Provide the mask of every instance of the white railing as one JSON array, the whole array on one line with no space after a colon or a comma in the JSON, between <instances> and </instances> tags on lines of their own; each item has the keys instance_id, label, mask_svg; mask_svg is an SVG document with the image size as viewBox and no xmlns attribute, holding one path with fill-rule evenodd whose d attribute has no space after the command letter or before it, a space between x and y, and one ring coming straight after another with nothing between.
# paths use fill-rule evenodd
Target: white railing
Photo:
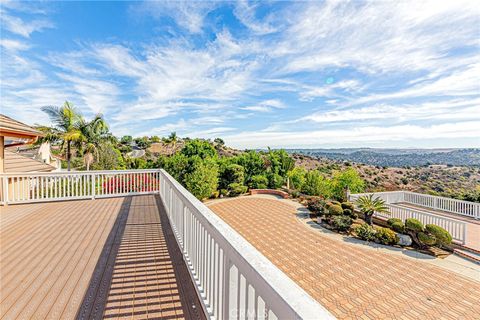
<instances>
[{"instance_id":1,"label":"white railing","mask_svg":"<svg viewBox=\"0 0 480 320\"><path fill-rule=\"evenodd\" d=\"M405 191L404 194L404 202L409 203L416 205L430 208L471 217L478 219L480 219L480 203L466 201L443 197L428 195Z\"/></svg>"},{"instance_id":2,"label":"white railing","mask_svg":"<svg viewBox=\"0 0 480 320\"><path fill-rule=\"evenodd\" d=\"M373 194L386 202L387 203L393 203L404 202L404 192L402 191L395 191L391 192L384 192L366 193L350 194L349 199L351 200L349 201L354 201L358 199L359 197L363 196L367 196L371 194Z\"/></svg>"},{"instance_id":3,"label":"white railing","mask_svg":"<svg viewBox=\"0 0 480 320\"><path fill-rule=\"evenodd\" d=\"M419 206L461 215L475 218L476 219L480 219L480 203L466 201L449 198L417 193L406 191L394 191L390 192L375 192L374 195L379 197L384 200L389 204L400 203L402 202ZM353 201L364 195L368 195L372 193L363 193L359 194L354 194L350 195L350 199Z\"/></svg>"},{"instance_id":4,"label":"white railing","mask_svg":"<svg viewBox=\"0 0 480 320\"><path fill-rule=\"evenodd\" d=\"M193 280L196 285L207 314L213 319L334 319L331 315L317 302L261 254L248 242L203 204L192 195L167 173L162 170L160 178L161 183L160 192L162 200L179 245L182 251Z\"/></svg>"},{"instance_id":5,"label":"white railing","mask_svg":"<svg viewBox=\"0 0 480 320\"><path fill-rule=\"evenodd\" d=\"M413 218L417 219L423 223L424 225L429 224L433 224L441 227L448 231L452 236L453 240L465 245L466 239L467 226L465 222L441 216L436 215L416 209L407 208L396 205L391 204L387 204L390 214L379 213L375 213L375 216L380 217L387 219L392 218L398 218L404 221L409 218Z\"/></svg>"},{"instance_id":6,"label":"white railing","mask_svg":"<svg viewBox=\"0 0 480 320\"><path fill-rule=\"evenodd\" d=\"M23 173L1 174L1 203L6 204L40 202L82 199L90 199L140 194L154 193L159 191L159 182L160 170L120 170L116 171L93 171L71 172L27 173Z\"/></svg>"},{"instance_id":7,"label":"white railing","mask_svg":"<svg viewBox=\"0 0 480 320\"><path fill-rule=\"evenodd\" d=\"M335 319L332 315L258 251L248 242L164 171L165 170L149 170L99 171L76 172L0 174L2 203L8 204L71 200L159 193L169 220L207 316L212 319Z\"/></svg>"}]
</instances>

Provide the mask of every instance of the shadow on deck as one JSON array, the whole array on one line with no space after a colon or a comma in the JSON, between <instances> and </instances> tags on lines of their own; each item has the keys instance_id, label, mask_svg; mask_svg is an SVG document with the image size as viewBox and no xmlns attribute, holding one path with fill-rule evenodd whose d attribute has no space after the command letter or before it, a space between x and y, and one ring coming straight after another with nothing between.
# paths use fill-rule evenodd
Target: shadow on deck
<instances>
[{"instance_id":1,"label":"shadow on deck","mask_svg":"<svg viewBox=\"0 0 480 320\"><path fill-rule=\"evenodd\" d=\"M159 197L148 195L122 198L13 206L2 208L0 238L2 246L1 279L1 316L10 319L21 319L30 317L93 319L105 318L160 319L205 319L201 305L177 244Z\"/></svg>"}]
</instances>

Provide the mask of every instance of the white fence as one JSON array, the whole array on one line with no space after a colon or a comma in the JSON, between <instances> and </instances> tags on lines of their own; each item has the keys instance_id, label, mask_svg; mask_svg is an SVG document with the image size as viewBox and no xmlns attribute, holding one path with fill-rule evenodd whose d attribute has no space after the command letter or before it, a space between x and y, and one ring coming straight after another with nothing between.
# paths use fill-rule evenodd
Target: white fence
<instances>
[{"instance_id":1,"label":"white fence","mask_svg":"<svg viewBox=\"0 0 480 320\"><path fill-rule=\"evenodd\" d=\"M94 171L72 172L34 173L2 174L1 203L6 204L38 202L83 199L90 199L128 195L153 193L159 191L159 182L160 170L119 170L117 171Z\"/></svg>"},{"instance_id":2,"label":"white fence","mask_svg":"<svg viewBox=\"0 0 480 320\"><path fill-rule=\"evenodd\" d=\"M480 203L466 201L443 197L429 195L405 191L394 191L390 192L376 192L374 194L384 200L388 203L391 204L403 202L427 208L453 213L478 219L480 219ZM363 195L368 195L371 193L364 193L360 194L354 194L350 195L350 199L356 199Z\"/></svg>"},{"instance_id":3,"label":"white fence","mask_svg":"<svg viewBox=\"0 0 480 320\"><path fill-rule=\"evenodd\" d=\"M414 209L402 207L397 205L387 204L388 209L389 207L390 214L383 214L377 213L374 215L388 219L391 218L398 218L404 221L408 218L414 218L420 220L424 224L432 224L437 225L443 228L448 231L452 236L453 240L465 245L466 237L467 227L465 222L440 216Z\"/></svg>"},{"instance_id":4,"label":"white fence","mask_svg":"<svg viewBox=\"0 0 480 320\"><path fill-rule=\"evenodd\" d=\"M395 204L393 203L400 203L405 202L405 192L400 191L398 192L383 192L373 193L375 197L379 197L386 202L386 205L389 209L390 214L375 213L375 216L387 219L390 218L398 218L404 221L409 218L416 218L424 224L435 224L447 230L452 236L453 240L462 244L466 244L467 226L466 222L452 218L434 214L415 208L410 208ZM367 193L365 194L354 194L350 195L350 201L356 201L359 197L370 194Z\"/></svg>"},{"instance_id":5,"label":"white fence","mask_svg":"<svg viewBox=\"0 0 480 320\"><path fill-rule=\"evenodd\" d=\"M163 170L127 170L123 171L107 171L1 174L1 203L6 204L58 201L159 193L171 225L206 313L210 319L335 319L332 315L236 232Z\"/></svg>"},{"instance_id":6,"label":"white fence","mask_svg":"<svg viewBox=\"0 0 480 320\"><path fill-rule=\"evenodd\" d=\"M235 231L185 189L166 172L162 170L160 193L173 229L194 281L199 291L208 315L213 319L332 319L334 318L319 304L314 300Z\"/></svg>"}]
</instances>

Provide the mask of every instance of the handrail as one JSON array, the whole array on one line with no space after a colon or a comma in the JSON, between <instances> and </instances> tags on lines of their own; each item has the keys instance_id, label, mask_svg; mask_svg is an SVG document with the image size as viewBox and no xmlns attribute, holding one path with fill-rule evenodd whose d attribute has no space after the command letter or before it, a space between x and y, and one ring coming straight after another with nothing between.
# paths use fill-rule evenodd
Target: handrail
<instances>
[{"instance_id":1,"label":"handrail","mask_svg":"<svg viewBox=\"0 0 480 320\"><path fill-rule=\"evenodd\" d=\"M192 277L209 316L215 319L259 318L278 319L334 319L331 314L265 257L261 254L247 241L176 181L163 169L160 176L161 182L160 194L171 224L190 271Z\"/></svg>"},{"instance_id":2,"label":"handrail","mask_svg":"<svg viewBox=\"0 0 480 320\"><path fill-rule=\"evenodd\" d=\"M72 200L160 193L160 198L166 210L167 215L207 316L213 319L238 319L242 318L269 319L335 319L330 313L258 251L247 241L184 188L164 170L129 170L1 174L0 174L2 202L5 204Z\"/></svg>"},{"instance_id":3,"label":"handrail","mask_svg":"<svg viewBox=\"0 0 480 320\"><path fill-rule=\"evenodd\" d=\"M417 209L403 207L398 205L390 204L386 204L389 210L390 214L380 213L376 212L374 216L385 218L385 219L392 218L398 218L404 221L408 218L414 218L420 221L424 224L434 224L443 228L449 232L452 236L453 240L459 243L464 244L466 243L467 231L467 225L465 222L458 220L433 214L428 212Z\"/></svg>"},{"instance_id":4,"label":"handrail","mask_svg":"<svg viewBox=\"0 0 480 320\"><path fill-rule=\"evenodd\" d=\"M24 203L57 201L100 198L139 194L158 193L160 171L157 169L149 169L145 170L124 170L90 171L50 172L20 173L16 173L0 174L0 180L1 184L0 200L2 204Z\"/></svg>"},{"instance_id":5,"label":"handrail","mask_svg":"<svg viewBox=\"0 0 480 320\"><path fill-rule=\"evenodd\" d=\"M379 192L351 194L350 199L356 199L361 196L373 194L378 196L382 199L391 204L396 203L403 202L419 206L461 215L478 219L480 219L480 203L454 199L450 198L430 195L400 190L402 191Z\"/></svg>"}]
</instances>

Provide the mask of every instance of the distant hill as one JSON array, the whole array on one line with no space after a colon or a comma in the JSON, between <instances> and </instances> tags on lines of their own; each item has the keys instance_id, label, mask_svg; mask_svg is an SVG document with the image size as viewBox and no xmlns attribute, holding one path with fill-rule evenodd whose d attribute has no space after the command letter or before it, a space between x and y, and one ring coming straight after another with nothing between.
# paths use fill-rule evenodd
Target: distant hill
<instances>
[{"instance_id":1,"label":"distant hill","mask_svg":"<svg viewBox=\"0 0 480 320\"><path fill-rule=\"evenodd\" d=\"M287 152L306 155L319 158L325 158L340 161L348 161L377 166L404 167L434 165L469 166L480 166L480 149L386 149L361 148L346 148L342 149L287 149Z\"/></svg>"}]
</instances>

